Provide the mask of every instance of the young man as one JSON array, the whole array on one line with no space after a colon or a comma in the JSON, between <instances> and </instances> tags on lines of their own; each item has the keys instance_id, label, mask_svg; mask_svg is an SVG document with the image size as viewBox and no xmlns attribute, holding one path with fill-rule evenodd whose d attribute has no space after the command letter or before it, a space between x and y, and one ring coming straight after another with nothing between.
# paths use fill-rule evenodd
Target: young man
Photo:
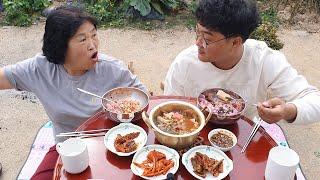
<instances>
[{"instance_id":1,"label":"young man","mask_svg":"<svg viewBox=\"0 0 320 180\"><path fill-rule=\"evenodd\" d=\"M200 0L196 13L197 22L196 33L197 37L196 44L186 49L180 53L172 64L166 76L164 93L168 95L180 95L197 97L203 90L218 87L228 89L236 92L242 96L248 104L246 114L251 118L259 113L260 117L269 123L274 123L283 119L289 122L302 123L308 123L315 122L320 120L320 92L314 87L310 86L304 77L297 74L297 72L287 61L284 55L278 51L272 50L263 42L247 38L259 24L259 15L255 2L248 0ZM258 108L249 105L254 103L258 103Z\"/></svg>"}]
</instances>

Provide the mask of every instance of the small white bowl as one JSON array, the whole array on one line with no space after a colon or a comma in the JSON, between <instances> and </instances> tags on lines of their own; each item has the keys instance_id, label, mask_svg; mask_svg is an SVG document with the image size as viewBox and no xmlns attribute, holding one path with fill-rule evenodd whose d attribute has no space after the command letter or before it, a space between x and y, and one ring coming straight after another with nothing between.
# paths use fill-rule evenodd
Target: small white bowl
<instances>
[{"instance_id":1,"label":"small white bowl","mask_svg":"<svg viewBox=\"0 0 320 180\"><path fill-rule=\"evenodd\" d=\"M218 129L214 129L210 131L208 135L208 139L212 146L217 148L223 151L224 152L226 152L232 149L237 143L237 136L236 138L235 134L228 130L220 128L216 128ZM232 138L233 144L231 147L224 148L219 146L215 144L211 141L211 137L215 134L219 133L218 132L225 134Z\"/></svg>"}]
</instances>

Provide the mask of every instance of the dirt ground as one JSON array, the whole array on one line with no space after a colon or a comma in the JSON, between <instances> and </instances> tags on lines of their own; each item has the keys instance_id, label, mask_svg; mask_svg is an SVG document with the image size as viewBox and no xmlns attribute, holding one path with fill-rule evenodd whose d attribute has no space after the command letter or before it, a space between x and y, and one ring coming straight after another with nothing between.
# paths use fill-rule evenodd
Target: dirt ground
<instances>
[{"instance_id":1,"label":"dirt ground","mask_svg":"<svg viewBox=\"0 0 320 180\"><path fill-rule=\"evenodd\" d=\"M156 94L162 93L159 87L160 82L164 79L169 65L180 51L189 46L194 42L194 32L181 27L169 30L144 31L138 30L122 30L116 29L100 30L99 34L101 46L100 50L105 53L110 54L128 63L132 61L134 65L134 72L148 87L152 91ZM23 95L10 91L0 91L0 161L3 166L3 174L0 179L15 179L28 155L31 145L38 130L48 119L41 105L35 100L31 100ZM309 33L305 31L282 29L279 32L280 38L285 45L283 51L290 63L314 85L320 88L320 61L319 57L320 47L320 33ZM29 28L3 27L0 28L0 66L11 64L33 56L41 50L44 25L40 24ZM302 169L308 179L315 179L320 171L320 123L311 125L301 126L288 125L284 123L280 123L286 134L290 145L300 156Z\"/></svg>"}]
</instances>

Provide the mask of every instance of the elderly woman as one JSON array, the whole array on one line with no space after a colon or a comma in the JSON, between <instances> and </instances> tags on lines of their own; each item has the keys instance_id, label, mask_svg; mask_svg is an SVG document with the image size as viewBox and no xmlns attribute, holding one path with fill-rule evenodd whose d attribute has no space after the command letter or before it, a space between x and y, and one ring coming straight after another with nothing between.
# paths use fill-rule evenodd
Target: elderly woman
<instances>
[{"instance_id":1,"label":"elderly woman","mask_svg":"<svg viewBox=\"0 0 320 180\"><path fill-rule=\"evenodd\" d=\"M97 33L97 24L94 18L77 8L68 6L70 7L60 7L55 10L47 17L43 41L42 54L38 54L34 57L17 63L17 64L6 66L0 69L0 89L14 89L32 92L38 97L50 119L53 123L54 134L69 131L73 131L82 123L101 108L100 101L78 91L77 88L81 88L98 94L102 94L108 90L118 87L136 87L141 89L147 91L145 87L128 69L124 67L120 61L112 57L98 53L99 41ZM58 156L53 146L46 156L45 159L38 169L33 179L50 179L52 175L55 162ZM56 139L57 143L63 139Z\"/></svg>"}]
</instances>

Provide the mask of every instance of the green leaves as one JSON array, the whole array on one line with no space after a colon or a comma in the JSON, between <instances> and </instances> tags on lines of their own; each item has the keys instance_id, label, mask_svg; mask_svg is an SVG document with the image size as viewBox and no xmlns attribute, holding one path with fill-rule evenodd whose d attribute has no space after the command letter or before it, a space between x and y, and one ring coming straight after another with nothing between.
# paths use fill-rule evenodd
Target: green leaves
<instances>
[{"instance_id":1,"label":"green leaves","mask_svg":"<svg viewBox=\"0 0 320 180\"><path fill-rule=\"evenodd\" d=\"M265 41L270 48L277 50L282 49L284 45L278 38L277 33L276 35L279 25L279 20L277 16L277 12L276 9L275 9L271 7L271 8L265 10L260 13L261 19L262 19L262 23L250 36L250 38L256 39L258 40Z\"/></svg>"},{"instance_id":2,"label":"green leaves","mask_svg":"<svg viewBox=\"0 0 320 180\"><path fill-rule=\"evenodd\" d=\"M130 5L134 7L135 9L139 11L142 16L144 16L148 15L151 11L150 1L148 0L130 0Z\"/></svg>"},{"instance_id":3,"label":"green leaves","mask_svg":"<svg viewBox=\"0 0 320 180\"><path fill-rule=\"evenodd\" d=\"M6 23L10 25L21 26L30 26L37 15L41 13L42 10L49 6L50 3L46 0L4 0L5 15L5 19Z\"/></svg>"},{"instance_id":4,"label":"green leaves","mask_svg":"<svg viewBox=\"0 0 320 180\"><path fill-rule=\"evenodd\" d=\"M121 26L124 22L123 21L124 12L126 8L126 1L124 1L120 4L116 3L116 1L114 0L87 0L85 4L86 8L87 11L97 19L99 23L102 27L111 26Z\"/></svg>"},{"instance_id":5,"label":"green leaves","mask_svg":"<svg viewBox=\"0 0 320 180\"><path fill-rule=\"evenodd\" d=\"M277 16L277 12L276 9L271 7L272 8L270 8L266 10L261 12L260 15L263 22L269 22L276 27L280 26L279 25L279 20Z\"/></svg>"},{"instance_id":6,"label":"green leaves","mask_svg":"<svg viewBox=\"0 0 320 180\"><path fill-rule=\"evenodd\" d=\"M158 12L163 15L164 13L161 8L161 4L160 3L155 1L151 1L151 4L154 9Z\"/></svg>"},{"instance_id":7,"label":"green leaves","mask_svg":"<svg viewBox=\"0 0 320 180\"><path fill-rule=\"evenodd\" d=\"M250 38L256 39L258 40L265 41L269 47L274 49L277 50L284 48L283 47L283 43L281 43L277 36L276 31L277 33L277 27L276 27L269 22L263 22L250 36Z\"/></svg>"},{"instance_id":8,"label":"green leaves","mask_svg":"<svg viewBox=\"0 0 320 180\"><path fill-rule=\"evenodd\" d=\"M31 7L33 10L33 11L37 12L41 11L50 5L49 1L47 0L33 0L33 4L32 2Z\"/></svg>"},{"instance_id":9,"label":"green leaves","mask_svg":"<svg viewBox=\"0 0 320 180\"><path fill-rule=\"evenodd\" d=\"M179 4L177 0L160 0L160 2L163 2L161 3L169 9L176 9L177 8Z\"/></svg>"},{"instance_id":10,"label":"green leaves","mask_svg":"<svg viewBox=\"0 0 320 180\"><path fill-rule=\"evenodd\" d=\"M151 11L153 9L160 14L164 15L166 11L164 10L175 10L179 8L181 2L178 0L114 0L83 0L82 2L84 3L86 8L89 13L96 17L97 20L102 24L122 25L126 19L128 8L131 6L140 13L141 16L147 16ZM4 13L5 17L5 23L9 25L22 26L30 26L34 20L35 20L40 16L41 12L51 4L48 0L3 0L5 9Z\"/></svg>"},{"instance_id":11,"label":"green leaves","mask_svg":"<svg viewBox=\"0 0 320 180\"><path fill-rule=\"evenodd\" d=\"M174 9L178 8L179 4L179 1L177 0L128 0L130 1L130 5L134 7L137 11L138 10L141 15L144 16L148 15L151 11L151 7L152 7L158 12L163 15L164 13L163 9L165 8L168 9Z\"/></svg>"}]
</instances>

